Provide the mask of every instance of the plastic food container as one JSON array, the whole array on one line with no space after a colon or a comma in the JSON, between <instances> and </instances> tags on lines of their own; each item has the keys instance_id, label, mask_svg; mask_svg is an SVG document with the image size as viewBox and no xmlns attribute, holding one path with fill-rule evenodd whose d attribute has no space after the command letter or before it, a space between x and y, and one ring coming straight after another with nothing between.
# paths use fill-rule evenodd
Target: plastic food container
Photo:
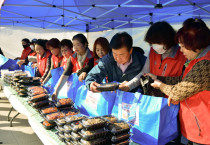
<instances>
[{"instance_id":1,"label":"plastic food container","mask_svg":"<svg viewBox=\"0 0 210 145\"><path fill-rule=\"evenodd\" d=\"M125 134L121 134L116 136L112 136L111 138L111 142L114 143L118 143L129 139L130 135L131 134L126 133Z\"/></svg>"},{"instance_id":2,"label":"plastic food container","mask_svg":"<svg viewBox=\"0 0 210 145\"><path fill-rule=\"evenodd\" d=\"M82 129L79 133L83 139L87 140L91 140L99 138L104 137L107 135L107 131L104 129L90 130L86 130Z\"/></svg>"},{"instance_id":3,"label":"plastic food container","mask_svg":"<svg viewBox=\"0 0 210 145\"><path fill-rule=\"evenodd\" d=\"M94 140L89 141L82 139L80 141L80 145L102 145L107 144L107 139L103 138L99 138Z\"/></svg>"},{"instance_id":4,"label":"plastic food container","mask_svg":"<svg viewBox=\"0 0 210 145\"><path fill-rule=\"evenodd\" d=\"M31 101L33 102L37 102L45 100L48 100L49 96L46 94L38 94L40 95L36 95L30 98Z\"/></svg>"},{"instance_id":5,"label":"plastic food container","mask_svg":"<svg viewBox=\"0 0 210 145\"><path fill-rule=\"evenodd\" d=\"M70 126L71 125L65 125L63 126L64 130L65 133L69 133L73 131L72 130Z\"/></svg>"},{"instance_id":6,"label":"plastic food container","mask_svg":"<svg viewBox=\"0 0 210 145\"><path fill-rule=\"evenodd\" d=\"M106 83L104 84L99 84L101 85L97 87L97 90L102 91L100 92L107 91L114 91L118 89L119 88L119 84L117 83Z\"/></svg>"},{"instance_id":7,"label":"plastic food container","mask_svg":"<svg viewBox=\"0 0 210 145\"><path fill-rule=\"evenodd\" d=\"M66 121L64 117L62 118L58 118L60 119L55 120L55 123L58 125L56 126L61 126L61 127L66 124Z\"/></svg>"},{"instance_id":8,"label":"plastic food container","mask_svg":"<svg viewBox=\"0 0 210 145\"><path fill-rule=\"evenodd\" d=\"M54 124L50 124L47 120L43 121L41 123L45 129L49 130L54 128L56 126Z\"/></svg>"},{"instance_id":9,"label":"plastic food container","mask_svg":"<svg viewBox=\"0 0 210 145\"><path fill-rule=\"evenodd\" d=\"M81 121L82 126L83 125L85 129L90 130L94 130L99 128L103 128L105 126L106 122L103 118L99 117L93 117L91 118L85 118L82 120Z\"/></svg>"},{"instance_id":10,"label":"plastic food container","mask_svg":"<svg viewBox=\"0 0 210 145\"><path fill-rule=\"evenodd\" d=\"M125 140L117 143L112 143L112 145L129 145L130 141L129 140Z\"/></svg>"},{"instance_id":11,"label":"plastic food container","mask_svg":"<svg viewBox=\"0 0 210 145\"><path fill-rule=\"evenodd\" d=\"M36 102L32 104L33 107L38 109L38 108L46 106L48 106L50 102L47 100L43 100L45 101Z\"/></svg>"},{"instance_id":12,"label":"plastic food container","mask_svg":"<svg viewBox=\"0 0 210 145\"><path fill-rule=\"evenodd\" d=\"M47 114L45 117L46 120L50 123L54 123L56 119L61 118L62 118L66 115L65 114L61 112L57 112L55 113Z\"/></svg>"},{"instance_id":13,"label":"plastic food container","mask_svg":"<svg viewBox=\"0 0 210 145\"><path fill-rule=\"evenodd\" d=\"M106 115L101 117L109 123L114 123L118 121L118 118L114 117L116 116L110 115Z\"/></svg>"},{"instance_id":14,"label":"plastic food container","mask_svg":"<svg viewBox=\"0 0 210 145\"><path fill-rule=\"evenodd\" d=\"M69 133L64 133L65 139L66 141L70 142L71 140L71 134Z\"/></svg>"},{"instance_id":15,"label":"plastic food container","mask_svg":"<svg viewBox=\"0 0 210 145\"><path fill-rule=\"evenodd\" d=\"M83 129L83 128L82 124L78 121L76 122L72 122L70 125L71 130L76 133L82 129Z\"/></svg>"},{"instance_id":16,"label":"plastic food container","mask_svg":"<svg viewBox=\"0 0 210 145\"><path fill-rule=\"evenodd\" d=\"M58 112L57 106L56 108L54 105L48 105L50 106L46 106L42 108L40 108L40 114L43 114L41 115L46 116L47 114L52 113Z\"/></svg>"},{"instance_id":17,"label":"plastic food container","mask_svg":"<svg viewBox=\"0 0 210 145\"><path fill-rule=\"evenodd\" d=\"M82 137L78 134L74 132L71 132L71 139L74 141L79 141L81 138Z\"/></svg>"},{"instance_id":18,"label":"plastic food container","mask_svg":"<svg viewBox=\"0 0 210 145\"><path fill-rule=\"evenodd\" d=\"M58 132L54 133L58 136L59 140L61 140L63 143L64 141L65 136L62 134Z\"/></svg>"},{"instance_id":19,"label":"plastic food container","mask_svg":"<svg viewBox=\"0 0 210 145\"><path fill-rule=\"evenodd\" d=\"M64 134L64 128L59 126L56 126L55 128L59 133Z\"/></svg>"},{"instance_id":20,"label":"plastic food container","mask_svg":"<svg viewBox=\"0 0 210 145\"><path fill-rule=\"evenodd\" d=\"M56 105L58 108L63 107L71 106L73 103L72 99L68 98L64 98L66 99L59 99L56 104Z\"/></svg>"},{"instance_id":21,"label":"plastic food container","mask_svg":"<svg viewBox=\"0 0 210 145\"><path fill-rule=\"evenodd\" d=\"M71 122L79 121L87 117L81 114L77 114L79 115L66 116L65 120L66 118L66 123L69 124L73 123Z\"/></svg>"},{"instance_id":22,"label":"plastic food container","mask_svg":"<svg viewBox=\"0 0 210 145\"><path fill-rule=\"evenodd\" d=\"M116 135L123 134L124 133L128 133L130 131L131 125L130 125L127 123L123 121L119 121L115 123L113 123L108 125L108 129L110 130L111 134Z\"/></svg>"}]
</instances>

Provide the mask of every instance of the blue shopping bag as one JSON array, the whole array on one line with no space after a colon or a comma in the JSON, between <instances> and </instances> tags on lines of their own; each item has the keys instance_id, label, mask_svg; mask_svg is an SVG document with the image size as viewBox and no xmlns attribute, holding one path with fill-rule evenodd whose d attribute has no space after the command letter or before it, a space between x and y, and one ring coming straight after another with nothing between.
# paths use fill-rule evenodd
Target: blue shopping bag
<instances>
[{"instance_id":1,"label":"blue shopping bag","mask_svg":"<svg viewBox=\"0 0 210 145\"><path fill-rule=\"evenodd\" d=\"M172 105L169 107L167 103L167 98L149 96L145 95L141 95L143 96L140 98L136 107L136 112L135 119L131 121L134 124L132 130L132 134L131 139L135 142L142 145L149 145L147 144L156 145L164 145L178 136L178 126L177 121L178 123L177 117L179 110L179 105Z\"/></svg>"},{"instance_id":2,"label":"blue shopping bag","mask_svg":"<svg viewBox=\"0 0 210 145\"><path fill-rule=\"evenodd\" d=\"M24 73L25 72L29 75L27 76L35 77L36 69L37 68L32 68L31 66L27 65L23 65L24 69Z\"/></svg>"},{"instance_id":3,"label":"blue shopping bag","mask_svg":"<svg viewBox=\"0 0 210 145\"><path fill-rule=\"evenodd\" d=\"M17 61L16 60L8 59L8 61L4 63L1 67L1 69L9 69L9 71L12 71L21 69L22 70L22 68L21 68L17 65Z\"/></svg>"},{"instance_id":4,"label":"blue shopping bag","mask_svg":"<svg viewBox=\"0 0 210 145\"><path fill-rule=\"evenodd\" d=\"M63 67L57 67L59 68L52 69L51 72L51 78L48 80L49 81L44 84L44 88L46 88L49 94L50 92L51 96L54 92L55 87L60 77L63 73L64 70Z\"/></svg>"},{"instance_id":5,"label":"blue shopping bag","mask_svg":"<svg viewBox=\"0 0 210 145\"><path fill-rule=\"evenodd\" d=\"M81 85L78 90L76 95L75 102L76 107L80 110L81 113L90 116L99 116L111 114L112 109L114 104L116 93L114 92L108 92L94 93L88 90L87 89L85 85Z\"/></svg>"},{"instance_id":6,"label":"blue shopping bag","mask_svg":"<svg viewBox=\"0 0 210 145\"><path fill-rule=\"evenodd\" d=\"M75 100L78 88L83 85L85 85L85 81L81 82L80 82L78 78L77 73L73 73L69 79L68 78L67 83L69 88L67 92L67 95L69 99L70 97L73 101L74 103L75 101Z\"/></svg>"},{"instance_id":7,"label":"blue shopping bag","mask_svg":"<svg viewBox=\"0 0 210 145\"><path fill-rule=\"evenodd\" d=\"M136 93L125 92L123 91L117 90L117 92L114 104L112 111L112 115L116 116L118 119L128 121L133 119L134 117L135 119L135 113L137 104L141 96L141 93L136 92Z\"/></svg>"}]
</instances>

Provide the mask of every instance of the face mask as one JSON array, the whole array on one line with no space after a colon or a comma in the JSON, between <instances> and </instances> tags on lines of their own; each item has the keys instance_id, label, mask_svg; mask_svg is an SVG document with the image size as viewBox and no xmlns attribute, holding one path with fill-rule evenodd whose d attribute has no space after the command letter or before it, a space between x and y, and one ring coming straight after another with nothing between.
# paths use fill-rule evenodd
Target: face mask
<instances>
[{"instance_id":1,"label":"face mask","mask_svg":"<svg viewBox=\"0 0 210 145\"><path fill-rule=\"evenodd\" d=\"M30 47L34 52L34 45L30 45Z\"/></svg>"},{"instance_id":2,"label":"face mask","mask_svg":"<svg viewBox=\"0 0 210 145\"><path fill-rule=\"evenodd\" d=\"M25 48L29 45L23 45L22 44L23 48Z\"/></svg>"},{"instance_id":3,"label":"face mask","mask_svg":"<svg viewBox=\"0 0 210 145\"><path fill-rule=\"evenodd\" d=\"M159 44L152 44L152 47L158 54L162 54L166 52L166 50L165 50L163 45Z\"/></svg>"}]
</instances>

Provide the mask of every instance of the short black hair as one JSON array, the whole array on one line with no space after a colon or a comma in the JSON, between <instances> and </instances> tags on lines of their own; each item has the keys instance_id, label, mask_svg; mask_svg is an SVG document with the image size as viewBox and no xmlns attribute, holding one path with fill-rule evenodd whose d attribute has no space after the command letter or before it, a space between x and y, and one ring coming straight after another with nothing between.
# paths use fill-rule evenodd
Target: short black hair
<instances>
[{"instance_id":1,"label":"short black hair","mask_svg":"<svg viewBox=\"0 0 210 145\"><path fill-rule=\"evenodd\" d=\"M139 47L135 46L133 46L133 48L134 50L139 52L144 55L145 53L143 49Z\"/></svg>"},{"instance_id":2,"label":"short black hair","mask_svg":"<svg viewBox=\"0 0 210 145\"><path fill-rule=\"evenodd\" d=\"M60 43L60 47L67 46L71 49L73 48L73 44L72 44L71 40L67 39L63 39Z\"/></svg>"},{"instance_id":3,"label":"short black hair","mask_svg":"<svg viewBox=\"0 0 210 145\"><path fill-rule=\"evenodd\" d=\"M80 34L75 34L77 35L73 36L72 40L77 40L84 45L87 44L88 46L88 40L87 39L83 34L79 33Z\"/></svg>"},{"instance_id":4,"label":"short black hair","mask_svg":"<svg viewBox=\"0 0 210 145\"><path fill-rule=\"evenodd\" d=\"M45 51L47 51L46 42L47 44L48 40L40 39L37 40L35 45L39 45L42 46Z\"/></svg>"},{"instance_id":5,"label":"short black hair","mask_svg":"<svg viewBox=\"0 0 210 145\"><path fill-rule=\"evenodd\" d=\"M25 38L21 40L25 42L28 44L30 44L30 40L28 38Z\"/></svg>"},{"instance_id":6,"label":"short black hair","mask_svg":"<svg viewBox=\"0 0 210 145\"><path fill-rule=\"evenodd\" d=\"M133 43L133 39L132 38L127 32L120 32L116 34L112 37L112 38L110 42L110 45L111 49L119 49L123 47L124 46L126 47L128 51L130 51L132 47Z\"/></svg>"},{"instance_id":7,"label":"short black hair","mask_svg":"<svg viewBox=\"0 0 210 145\"><path fill-rule=\"evenodd\" d=\"M166 49L170 49L172 46L176 45L175 38L176 32L170 24L164 21L160 21L162 22L157 22L151 25L146 34L144 40L150 44L162 44L166 45Z\"/></svg>"}]
</instances>

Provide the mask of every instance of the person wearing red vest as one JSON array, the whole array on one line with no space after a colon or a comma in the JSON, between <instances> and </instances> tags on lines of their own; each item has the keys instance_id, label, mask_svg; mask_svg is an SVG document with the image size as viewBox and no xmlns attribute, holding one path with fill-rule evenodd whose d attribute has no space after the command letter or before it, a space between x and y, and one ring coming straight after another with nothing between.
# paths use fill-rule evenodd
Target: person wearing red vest
<instances>
[{"instance_id":1,"label":"person wearing red vest","mask_svg":"<svg viewBox=\"0 0 210 145\"><path fill-rule=\"evenodd\" d=\"M110 48L109 43L107 39L103 37L100 37L96 39L94 43L93 48L94 57L91 59L90 60L87 65L83 68L79 70L77 74L79 78L80 83L81 82L86 78L87 74L94 66L98 64L99 60L109 52Z\"/></svg>"},{"instance_id":2,"label":"person wearing red vest","mask_svg":"<svg viewBox=\"0 0 210 145\"><path fill-rule=\"evenodd\" d=\"M180 51L180 48L175 41L175 36L176 32L175 31L172 27L171 25L164 21L160 22L158 22L153 24L148 30L145 36L145 41L149 43L151 47L150 49L149 56L148 56L145 64L141 72L129 82L125 82L120 85L120 89L124 91L128 91L133 89L139 86L140 84L140 77L145 73L152 73L158 76L169 76L173 77L177 76L181 76L184 64L186 62L186 58L184 56ZM151 87L147 89L149 89L149 95L151 95L161 97L165 97L165 94L164 94L160 91Z\"/></svg>"},{"instance_id":3,"label":"person wearing red vest","mask_svg":"<svg viewBox=\"0 0 210 145\"><path fill-rule=\"evenodd\" d=\"M25 60L28 56L31 51L30 44L30 43L29 39L25 38L23 39L22 40L22 44L23 48L24 48L22 52L21 57L15 58L16 59Z\"/></svg>"},{"instance_id":4,"label":"person wearing red vest","mask_svg":"<svg viewBox=\"0 0 210 145\"><path fill-rule=\"evenodd\" d=\"M35 45L35 50L37 54L37 66L36 75L37 77L41 77L41 82L45 79L50 69L51 65L51 52L47 50L46 45L47 40L38 39Z\"/></svg>"},{"instance_id":5,"label":"person wearing red vest","mask_svg":"<svg viewBox=\"0 0 210 145\"><path fill-rule=\"evenodd\" d=\"M30 44L31 51L30 52L26 58L22 60L20 60L16 63L21 67L21 65L26 64L24 65L28 65L29 62L28 57L29 56L36 56L37 54L35 51L35 44L37 40L38 39L32 39L31 43Z\"/></svg>"},{"instance_id":6,"label":"person wearing red vest","mask_svg":"<svg viewBox=\"0 0 210 145\"><path fill-rule=\"evenodd\" d=\"M180 110L179 114L181 130L183 136L184 136L189 140L188 144L192 145L205 144L205 145L210 144L210 70L209 72L210 64L210 30L202 20L198 19L194 19L190 18L185 21L182 28L177 32L176 38L180 45L181 51L188 60L185 64L186 68L182 77L177 78L175 77L169 77L165 78L165 84L159 80L152 74L146 74L152 77L155 81L151 85L156 88L158 88L164 93L169 96L168 101L169 107L171 103L176 104L180 102ZM175 81L177 84L173 85Z\"/></svg>"},{"instance_id":7,"label":"person wearing red vest","mask_svg":"<svg viewBox=\"0 0 210 145\"><path fill-rule=\"evenodd\" d=\"M60 78L54 92L52 96L52 99L57 99L57 95L60 90L71 74L74 73L78 72L80 69L85 67L88 63L91 58L93 58L93 52L89 50L88 46L88 42L86 37L82 34L78 34L74 36L73 39L72 39L75 52L72 56L71 55L69 60L68 60L66 68Z\"/></svg>"},{"instance_id":8,"label":"person wearing red vest","mask_svg":"<svg viewBox=\"0 0 210 145\"><path fill-rule=\"evenodd\" d=\"M67 62L70 57L71 55L72 57L73 51L73 45L71 41L72 40L64 39L63 39L60 44L61 50L63 57L62 64L61 62L61 67L63 67L65 71L67 64Z\"/></svg>"},{"instance_id":9,"label":"person wearing red vest","mask_svg":"<svg viewBox=\"0 0 210 145\"><path fill-rule=\"evenodd\" d=\"M50 70L47 75L45 79L43 80L42 85L44 85L51 77L51 70L56 68L60 67L61 63L63 59L63 55L62 55L60 46L60 42L57 38L53 38L49 40L46 45L47 45L47 48L51 51L52 55L51 60L51 66Z\"/></svg>"}]
</instances>

